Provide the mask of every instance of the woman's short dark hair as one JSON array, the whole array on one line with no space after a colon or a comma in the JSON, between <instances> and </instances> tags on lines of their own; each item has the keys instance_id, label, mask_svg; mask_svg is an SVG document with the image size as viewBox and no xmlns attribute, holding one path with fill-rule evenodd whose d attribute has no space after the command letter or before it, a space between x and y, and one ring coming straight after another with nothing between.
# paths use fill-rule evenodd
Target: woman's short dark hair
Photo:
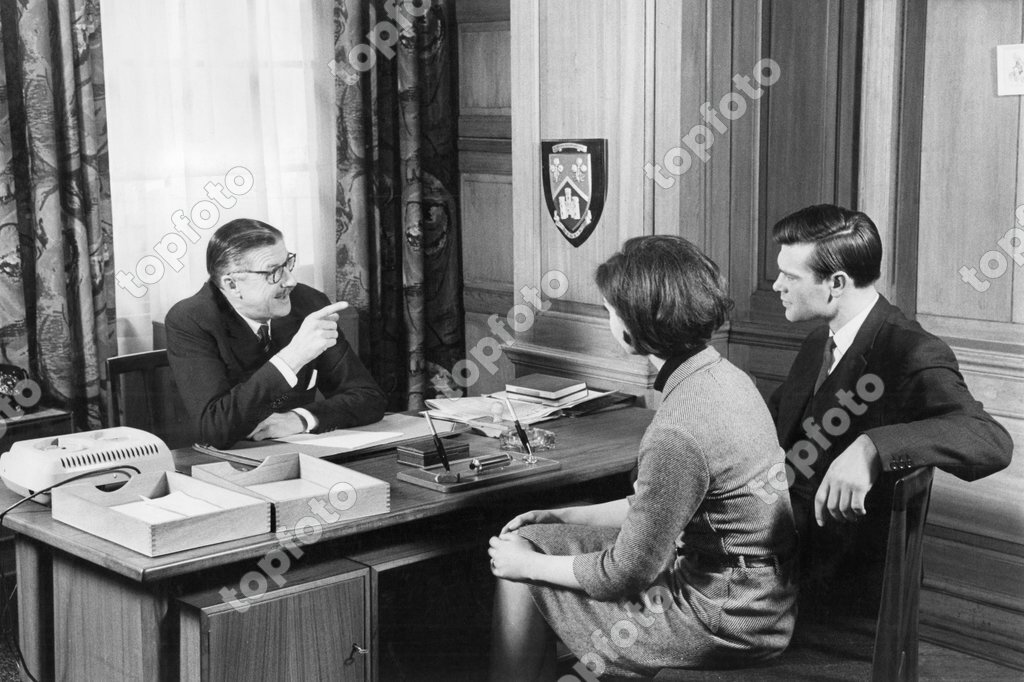
<instances>
[{"instance_id":1,"label":"woman's short dark hair","mask_svg":"<svg viewBox=\"0 0 1024 682\"><path fill-rule=\"evenodd\" d=\"M733 303L726 293L726 287L717 265L690 242L681 237L668 235L656 235L631 238L624 243L621 250L596 269L595 280L604 298L616 311L631 337L628 341L638 353L665 358L690 352L706 344L714 333L724 322Z\"/></svg>"},{"instance_id":2,"label":"woman's short dark hair","mask_svg":"<svg viewBox=\"0 0 1024 682\"><path fill-rule=\"evenodd\" d=\"M829 204L809 206L778 220L773 229L773 240L780 245L807 243L815 246L808 265L819 282L841 270L848 274L856 287L864 287L876 281L880 276L882 248L877 228L866 214Z\"/></svg>"},{"instance_id":3,"label":"woman's short dark hair","mask_svg":"<svg viewBox=\"0 0 1024 682\"><path fill-rule=\"evenodd\" d=\"M212 282L219 287L219 281L222 276L243 265L243 260L246 254L253 249L274 245L283 240L283 235L278 229L266 223L254 219L240 218L231 221L218 228L209 241L206 254L206 264L208 273Z\"/></svg>"}]
</instances>

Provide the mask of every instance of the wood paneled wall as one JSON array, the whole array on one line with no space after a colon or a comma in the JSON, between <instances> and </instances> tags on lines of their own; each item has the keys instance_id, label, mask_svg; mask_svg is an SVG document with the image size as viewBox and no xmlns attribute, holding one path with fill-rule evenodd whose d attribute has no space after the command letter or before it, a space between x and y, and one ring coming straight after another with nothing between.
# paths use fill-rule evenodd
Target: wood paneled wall
<instances>
[{"instance_id":1,"label":"wood paneled wall","mask_svg":"<svg viewBox=\"0 0 1024 682\"><path fill-rule=\"evenodd\" d=\"M979 261L988 250L998 250L997 242L1014 223L1014 208L1023 201L1018 180L1020 124L1020 98L995 95L995 45L1022 42L1021 2L1013 0L973 0L967 3L933 0L929 5L924 82L926 105L923 114L921 163L921 186L918 312L923 320L940 317L949 321L970 319L996 323L1024 322L1024 277L1011 261L1001 278L984 277ZM963 265L975 269L986 287L982 292L960 278L958 271Z\"/></svg>"},{"instance_id":2,"label":"wood paneled wall","mask_svg":"<svg viewBox=\"0 0 1024 682\"><path fill-rule=\"evenodd\" d=\"M1010 432L1019 450L1024 441L1024 320L1020 315L1024 277L1008 257L1007 271L983 293L962 281L959 270L963 264L981 270L979 261L1014 224L1014 207L1024 202L1020 98L995 97L995 44L1022 42L1022 2L1002 0L851 3L762 3L763 52L778 61L784 74L767 95L757 141L760 201L754 201L755 236L747 230L748 208L733 212L730 281L739 305L729 337L730 358L753 375L766 395L786 372L806 328L784 324L770 287L776 251L767 237L770 226L787 211L824 200L866 210L880 227L886 252L880 289L907 312L952 345L971 391ZM941 472L937 473L927 531L925 580L921 616L924 637L1001 662L1024 668L1024 650L1018 634L1024 629L1024 459L1018 459L1005 471L969 485Z\"/></svg>"},{"instance_id":3,"label":"wood paneled wall","mask_svg":"<svg viewBox=\"0 0 1024 682\"><path fill-rule=\"evenodd\" d=\"M1024 382L1024 270L997 244L1010 229L1023 227L1015 218L1016 207L1024 205L1024 138L1021 97L997 97L995 81L995 45L1024 43L1024 4L1019 0L929 0L923 53L920 176L917 253L917 319L923 326L950 341L972 393L1009 429L1016 446L1016 458L1007 470L969 485L943 473L936 477L926 541L925 593L922 597L922 620L925 634L946 644L1024 668L1024 580ZM979 286L964 281L959 271L965 267L976 269ZM984 260L991 251L992 260L986 277ZM996 276L1001 261L1007 267Z\"/></svg>"},{"instance_id":4,"label":"wood paneled wall","mask_svg":"<svg viewBox=\"0 0 1024 682\"><path fill-rule=\"evenodd\" d=\"M644 362L623 355L606 331L591 273L628 237L653 233L680 234L702 247L726 273L736 305L732 325L721 332L715 344L751 372L766 395L784 377L807 326L789 326L771 288L777 252L766 232L779 217L804 205L825 201L851 204L855 196L859 3L852 0L798 3L769 0L731 3L706 0L653 1L628 3L539 0L523 0L512 5L513 61L514 214L517 288L534 282L550 268L566 272L571 289L529 332L518 335L512 355L520 371L539 369L577 374L598 385L622 388L657 399L649 390L653 377ZM576 250L562 240L546 214L540 190L539 142L544 138L601 137L609 139L609 188L605 214L593 237ZM763 57L773 59L780 73L772 85L759 86L758 63ZM725 96L739 98L739 114L724 116ZM564 25L574 25L575 40L565 39ZM688 163L672 153L683 146ZM644 167L659 169L657 180Z\"/></svg>"},{"instance_id":5,"label":"wood paneled wall","mask_svg":"<svg viewBox=\"0 0 1024 682\"><path fill-rule=\"evenodd\" d=\"M802 339L816 325L787 323L777 294L770 289L778 271L776 263L778 248L769 237L772 225L787 214L814 203L852 204L856 195L855 155L859 3L848 0L830 0L826 2L787 2L768 0L745 8L744 21L755 27L757 35L736 36L733 53L736 74L750 74L756 61L766 57L777 63L781 75L760 99L755 132L738 144L732 158L736 174L755 167L757 175L748 182L732 181L734 197L730 226L731 254L730 287L737 304L729 337L730 358L751 375L766 398L786 376Z\"/></svg>"},{"instance_id":6,"label":"wood paneled wall","mask_svg":"<svg viewBox=\"0 0 1024 682\"><path fill-rule=\"evenodd\" d=\"M622 354L610 336L592 279L593 269L631 235L677 233L700 245L726 272L737 309L716 344L753 377L766 397L784 378L809 325L789 325L771 288L777 252L769 237L771 225L788 212L816 202L836 203L868 211L880 228L886 253L880 287L885 295L952 346L973 394L1024 445L1024 272L1011 258L983 292L962 281L960 267L998 269L997 243L1015 224L1014 209L1024 203L1024 131L1020 97L995 97L995 45L1024 42L1024 0L649 0L625 3L572 0L513 0L510 13L511 59L512 283L502 280L509 304L522 302L518 289L536 285L548 269L566 273L570 290L505 350L519 373L538 370L579 376L595 386L623 388L651 398L652 373L645 363ZM1024 668L1024 582L1024 458L1019 454L1009 470L970 485L938 474L927 533L922 623L927 638ZM607 137L610 151L608 200L600 225L588 242L576 250L561 239L546 214L541 194L541 139ZM701 104L718 109L722 96L738 89L733 76L751 76L762 57L779 65L780 78L714 135L700 162L695 151L686 172L654 179L643 167L668 166L668 153L701 125L712 127ZM508 275L507 266L483 255L469 290ZM493 235L479 238L478 250L498 242Z\"/></svg>"},{"instance_id":7,"label":"wood paneled wall","mask_svg":"<svg viewBox=\"0 0 1024 682\"><path fill-rule=\"evenodd\" d=\"M505 342L502 333L496 333L488 324L488 319L501 326L513 304L513 249L511 147L511 66L510 0L476 0L457 4L459 68L459 155L466 333L467 361L478 369L477 379L466 388L471 396L504 389L505 380L515 377L510 358L496 347ZM506 327L502 327L503 334L510 334Z\"/></svg>"},{"instance_id":8,"label":"wood paneled wall","mask_svg":"<svg viewBox=\"0 0 1024 682\"><path fill-rule=\"evenodd\" d=\"M537 370L584 377L591 386L645 391L649 383L647 362L623 354L609 334L600 297L593 282L593 271L628 237L652 232L651 191L642 169L649 156L652 84L653 2L620 3L613 0L516 0L512 6L512 59L513 147L516 303L523 303L521 287L539 287L548 273L558 273L568 284L565 294L551 300L551 309L536 318L532 327L518 334L511 353L519 374ZM563 239L552 222L541 195L541 140L565 138L606 138L608 147L608 188L603 214L592 236L577 249Z\"/></svg>"}]
</instances>

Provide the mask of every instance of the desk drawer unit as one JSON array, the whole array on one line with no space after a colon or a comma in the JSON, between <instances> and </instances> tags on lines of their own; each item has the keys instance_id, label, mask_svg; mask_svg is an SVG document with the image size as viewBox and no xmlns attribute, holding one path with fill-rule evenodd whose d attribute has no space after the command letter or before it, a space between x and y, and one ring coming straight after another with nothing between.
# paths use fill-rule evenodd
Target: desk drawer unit
<instances>
[{"instance_id":1,"label":"desk drawer unit","mask_svg":"<svg viewBox=\"0 0 1024 682\"><path fill-rule=\"evenodd\" d=\"M180 599L180 660L182 681L275 680L321 680L362 681L371 679L370 581L368 569L353 562L339 559L284 575L284 585L242 605L226 603L215 589Z\"/></svg>"}]
</instances>

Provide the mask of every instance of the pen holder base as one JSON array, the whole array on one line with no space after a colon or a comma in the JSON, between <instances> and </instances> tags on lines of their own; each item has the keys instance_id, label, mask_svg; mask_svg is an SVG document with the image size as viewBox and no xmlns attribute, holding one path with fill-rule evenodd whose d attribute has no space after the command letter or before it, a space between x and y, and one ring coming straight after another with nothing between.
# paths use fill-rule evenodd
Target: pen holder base
<instances>
[{"instance_id":1,"label":"pen holder base","mask_svg":"<svg viewBox=\"0 0 1024 682\"><path fill-rule=\"evenodd\" d=\"M461 479L460 473L444 471L433 475L435 482L442 485L450 485L459 483Z\"/></svg>"},{"instance_id":2,"label":"pen holder base","mask_svg":"<svg viewBox=\"0 0 1024 682\"><path fill-rule=\"evenodd\" d=\"M444 493L459 492L476 488L500 484L517 479L560 469L560 462L543 458L536 458L535 464L527 464L520 460L513 460L506 466L487 468L478 473L469 468L469 463L463 462L452 464L452 472L439 472L435 470L413 468L400 470L397 475L398 480ZM453 484L439 481L441 473L459 477Z\"/></svg>"}]
</instances>

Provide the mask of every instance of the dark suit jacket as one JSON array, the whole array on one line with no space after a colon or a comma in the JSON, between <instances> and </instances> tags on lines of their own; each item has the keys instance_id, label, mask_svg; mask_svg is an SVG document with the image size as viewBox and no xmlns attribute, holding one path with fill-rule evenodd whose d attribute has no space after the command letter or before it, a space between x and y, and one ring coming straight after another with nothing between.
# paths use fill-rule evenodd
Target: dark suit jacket
<instances>
[{"instance_id":1,"label":"dark suit jacket","mask_svg":"<svg viewBox=\"0 0 1024 682\"><path fill-rule=\"evenodd\" d=\"M280 372L261 351L257 337L217 288L207 282L196 294L175 304L166 316L168 354L171 369L200 440L216 447L226 447L245 436L272 412L285 412L299 406L307 409L318 419L317 432L372 423L381 419L385 410L386 398L341 333L336 344L297 372L298 381L292 389ZM299 283L291 292L291 312L270 324L274 350L282 348L290 342L306 316L330 303L325 294ZM318 371L315 386L309 386L314 368ZM317 389L323 395L323 400L316 400Z\"/></svg>"},{"instance_id":2,"label":"dark suit jacket","mask_svg":"<svg viewBox=\"0 0 1024 682\"><path fill-rule=\"evenodd\" d=\"M801 544L802 588L839 611L872 614L877 607L888 527L892 488L902 471L931 464L964 480L976 480L1008 466L1013 444L1006 430L985 412L982 405L971 396L960 374L957 361L947 344L905 317L900 310L880 296L848 350L816 394L812 395L828 334L827 324L807 336L785 382L776 390L769 402L779 439L792 465L796 454L806 457L806 448L793 448L801 441L813 443L818 456L810 479L797 472L790 491ZM879 452L882 474L866 499L867 515L853 525L827 521L824 529L817 528L813 514L813 498L829 465L861 434L867 434ZM858 379L872 373L881 381L881 395L870 402L857 397ZM804 426L808 417L824 429L815 439ZM843 407L840 391L852 391L856 407ZM837 409L849 417L849 426L842 430L843 420ZM869 397L876 387L864 384Z\"/></svg>"}]
</instances>

